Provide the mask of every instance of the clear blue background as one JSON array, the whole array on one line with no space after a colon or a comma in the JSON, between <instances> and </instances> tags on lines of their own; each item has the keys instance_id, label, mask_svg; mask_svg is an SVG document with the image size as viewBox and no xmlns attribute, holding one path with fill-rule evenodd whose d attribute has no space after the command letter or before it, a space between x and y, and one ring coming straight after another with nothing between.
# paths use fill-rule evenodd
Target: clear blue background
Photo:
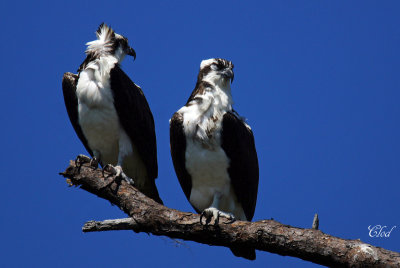
<instances>
[{"instance_id":1,"label":"clear blue background","mask_svg":"<svg viewBox=\"0 0 400 268\"><path fill-rule=\"evenodd\" d=\"M117 207L82 190L68 187L63 178L58 175L78 153L86 153L69 122L62 97L61 80L64 72L75 71L84 59L85 43L95 39L95 30L103 20L129 39L137 54L137 61L128 58L121 64L129 76L142 87L154 114L158 142L159 176L157 184L161 196L167 206L185 211L192 211L177 181L170 158L168 121L171 115L183 105L194 87L201 60L213 57L227 58L235 63L235 79L232 88L236 111L246 117L254 130L260 165L260 180L258 201L254 220L274 218L282 223L309 229L315 212L320 214L320 230L332 235L362 241L400 252L399 182L400 138L399 118L400 6L398 1L261 1L257 2L207 1L126 1L64 2L2 1L0 5L1 49L1 130L0 247L0 267L105 267L118 266L149 267L203 267L207 265L270 267L314 267L319 266L297 259L258 251L255 262L233 257L228 249L189 242L177 243L170 239L125 231L83 234L80 229L85 221L125 217ZM369 238L368 225L398 226L388 238Z\"/></svg>"}]
</instances>

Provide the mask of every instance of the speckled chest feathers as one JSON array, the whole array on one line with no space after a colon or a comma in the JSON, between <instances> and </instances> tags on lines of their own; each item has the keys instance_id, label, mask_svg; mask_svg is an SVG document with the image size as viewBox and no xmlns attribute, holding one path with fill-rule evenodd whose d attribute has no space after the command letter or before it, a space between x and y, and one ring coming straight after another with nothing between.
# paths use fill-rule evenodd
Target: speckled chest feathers
<instances>
[{"instance_id":1,"label":"speckled chest feathers","mask_svg":"<svg viewBox=\"0 0 400 268\"><path fill-rule=\"evenodd\" d=\"M193 142L198 143L205 148L209 150L215 150L218 145L219 148L223 114L224 115L227 111L232 111L232 99L230 91L230 84L226 83L223 88L219 84L214 85L203 81L197 91L198 91L188 103L180 111L184 116L184 128L187 139L192 139Z\"/></svg>"}]
</instances>

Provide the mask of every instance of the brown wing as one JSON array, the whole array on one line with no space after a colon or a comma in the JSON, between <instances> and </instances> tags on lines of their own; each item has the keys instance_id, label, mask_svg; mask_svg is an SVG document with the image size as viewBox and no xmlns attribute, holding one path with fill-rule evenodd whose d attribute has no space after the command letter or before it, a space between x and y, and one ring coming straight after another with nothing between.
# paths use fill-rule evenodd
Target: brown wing
<instances>
[{"instance_id":1,"label":"brown wing","mask_svg":"<svg viewBox=\"0 0 400 268\"><path fill-rule=\"evenodd\" d=\"M78 100L76 94L76 88L78 80L78 75L68 72L63 75L62 86L65 104L70 121L76 133L86 149L93 158L93 151L89 148L88 143L85 137L79 124L78 109Z\"/></svg>"},{"instance_id":2,"label":"brown wing","mask_svg":"<svg viewBox=\"0 0 400 268\"><path fill-rule=\"evenodd\" d=\"M247 219L249 222L253 218L256 205L258 187L259 177L259 168L253 133L250 129L246 127L245 123L234 114L229 112L224 115L222 125L221 145L230 160L230 164L228 171L234 191L238 199L242 206Z\"/></svg>"},{"instance_id":3,"label":"brown wing","mask_svg":"<svg viewBox=\"0 0 400 268\"><path fill-rule=\"evenodd\" d=\"M148 174L151 179L157 178L158 174L157 153L155 129L153 116L146 99L141 89L135 84L129 78L117 64L110 72L110 77L111 87L114 99L114 105L118 115L120 122L122 126L133 143L136 147L142 160L145 164Z\"/></svg>"},{"instance_id":4,"label":"brown wing","mask_svg":"<svg viewBox=\"0 0 400 268\"><path fill-rule=\"evenodd\" d=\"M177 112L173 116L170 121L170 142L171 154L173 162L174 168L181 186L188 200L190 199L190 195L192 186L191 175L187 172L185 164L186 139L184 132L183 123L183 115Z\"/></svg>"}]
</instances>

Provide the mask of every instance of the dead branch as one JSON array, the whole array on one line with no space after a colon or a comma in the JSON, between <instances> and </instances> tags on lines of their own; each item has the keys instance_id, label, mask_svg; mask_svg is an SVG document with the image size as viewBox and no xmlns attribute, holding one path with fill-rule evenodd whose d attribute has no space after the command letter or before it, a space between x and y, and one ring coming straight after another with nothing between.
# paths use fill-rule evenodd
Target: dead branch
<instances>
[{"instance_id":1,"label":"dead branch","mask_svg":"<svg viewBox=\"0 0 400 268\"><path fill-rule=\"evenodd\" d=\"M126 182L117 179L112 175L106 173L104 178L100 169L93 169L88 165L84 165L78 168L72 160L66 171L60 174L67 178L70 185L74 185L109 201L117 206L132 218L101 221L88 221L83 227L84 232L119 230L130 230L149 233L159 236L188 240L210 245L230 247L249 247L285 256L297 257L301 259L323 265L334 267L400 267L400 254L398 253L364 243L359 240L347 240L325 234L319 230L313 229L304 229L282 224L273 220L264 220L256 222L237 221L231 224L221 223L217 226L211 225L205 226L200 224L199 215L187 212L183 212L168 208L157 203L144 195Z\"/></svg>"}]
</instances>

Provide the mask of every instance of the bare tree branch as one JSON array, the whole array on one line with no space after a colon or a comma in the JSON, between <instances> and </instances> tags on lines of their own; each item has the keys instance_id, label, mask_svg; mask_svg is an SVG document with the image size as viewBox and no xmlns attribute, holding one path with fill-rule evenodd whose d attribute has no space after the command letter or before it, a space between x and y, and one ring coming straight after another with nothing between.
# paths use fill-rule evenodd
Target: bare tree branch
<instances>
[{"instance_id":1,"label":"bare tree branch","mask_svg":"<svg viewBox=\"0 0 400 268\"><path fill-rule=\"evenodd\" d=\"M88 165L84 165L78 168L72 160L66 171L60 174L67 178L70 185L78 186L87 191L107 200L116 205L131 217L126 219L108 220L101 222L91 221L86 223L83 228L84 232L116 230L133 230L137 232L151 233L155 235L188 240L210 245L230 247L249 247L285 256L296 257L319 264L336 267L400 267L400 254L398 253L364 243L359 240L347 240L325 234L319 230L313 229L304 229L281 224L273 220L264 220L256 222L237 221L231 224L221 223L217 226L211 225L207 226L201 225L199 215L187 212L183 212L168 208L157 203L144 195L126 182L116 179L114 175L107 174L103 177L101 170L92 168Z\"/></svg>"},{"instance_id":2,"label":"bare tree branch","mask_svg":"<svg viewBox=\"0 0 400 268\"><path fill-rule=\"evenodd\" d=\"M100 221L90 221L86 222L82 228L83 233L84 232L96 232L102 231L123 230L131 230L139 228L139 225L135 222L133 218L124 218L122 219L116 219Z\"/></svg>"}]
</instances>

